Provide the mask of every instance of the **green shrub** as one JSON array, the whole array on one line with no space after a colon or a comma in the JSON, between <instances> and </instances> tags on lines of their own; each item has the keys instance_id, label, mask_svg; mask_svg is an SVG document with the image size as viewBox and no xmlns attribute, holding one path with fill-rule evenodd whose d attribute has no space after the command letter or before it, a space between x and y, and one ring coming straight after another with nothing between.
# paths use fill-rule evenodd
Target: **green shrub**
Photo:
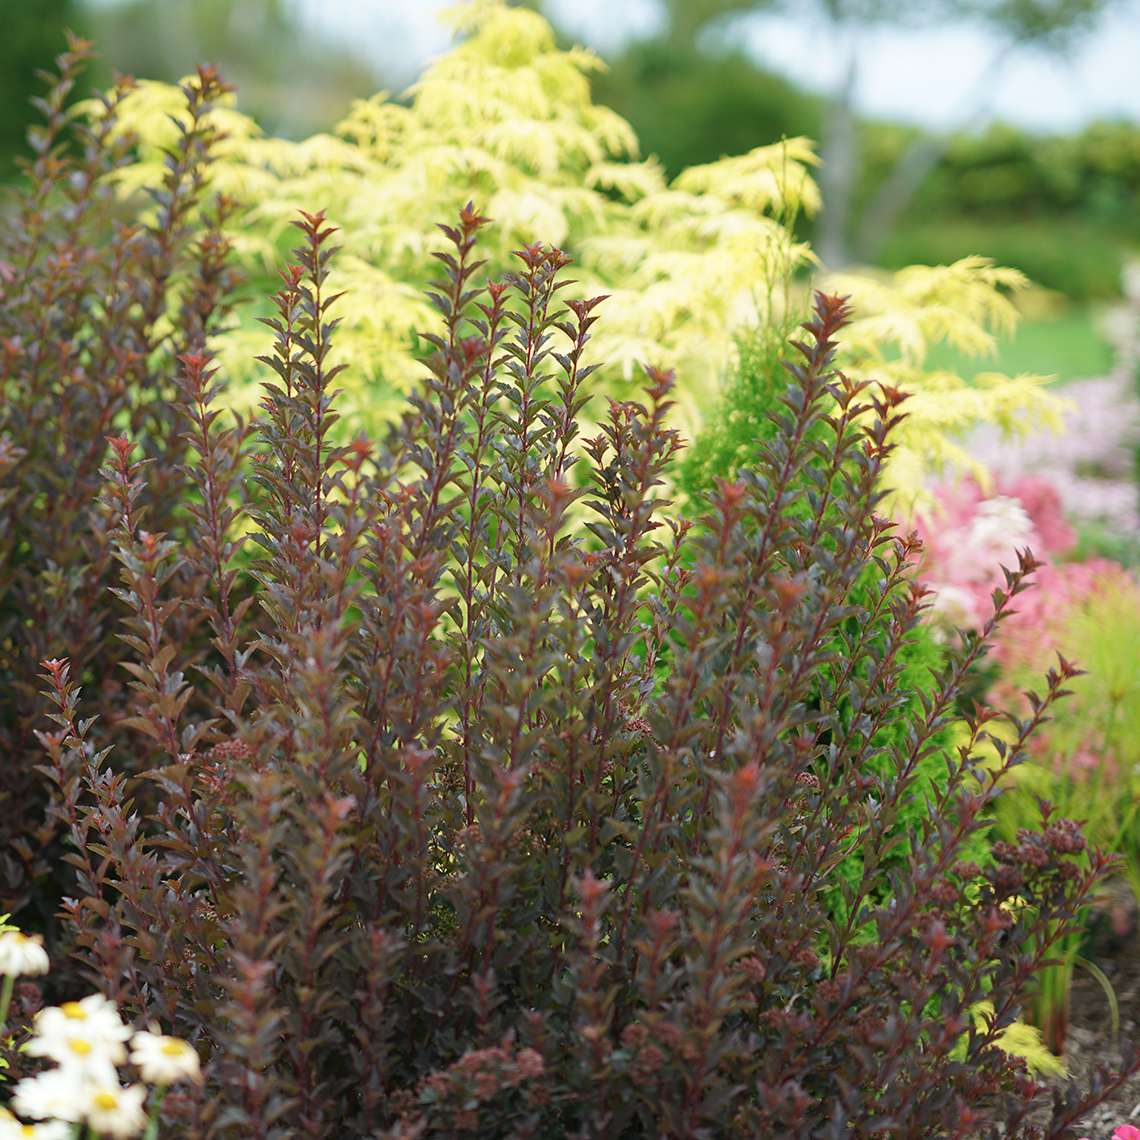
<instances>
[{"instance_id":1,"label":"green shrub","mask_svg":"<svg viewBox=\"0 0 1140 1140\"><path fill-rule=\"evenodd\" d=\"M1136 241L1140 234L1133 206L1140 183L1140 128L1124 121L1092 123L1081 131L1066 135L1042 135L997 123L981 134L961 134L952 141L938 172L923 191L920 208L1001 221L1014 218L1039 222L1072 220L1099 224L1103 231L1112 229Z\"/></svg>"},{"instance_id":2,"label":"green shrub","mask_svg":"<svg viewBox=\"0 0 1140 1140\"><path fill-rule=\"evenodd\" d=\"M885 240L880 260L888 268L898 268L917 262L943 264L982 248L1000 264L1021 269L1035 284L1058 291L1075 300L1102 300L1119 296L1121 285L1121 271L1127 247L1118 230L1078 218L1066 217L1025 218L963 218L937 216L916 220L903 220Z\"/></svg>"},{"instance_id":3,"label":"green shrub","mask_svg":"<svg viewBox=\"0 0 1140 1140\"><path fill-rule=\"evenodd\" d=\"M786 344L795 331L789 328L782 339L772 334L754 337L740 346L738 368L730 378L703 432L698 436L682 460L679 484L686 497L684 515L699 512L699 505L721 480L739 478L749 469L757 450L776 441L781 426L771 413L784 395L787 375L784 364ZM910 718L921 715L923 701L933 693L937 677L947 664L947 651L926 625L917 625L896 649L899 666L898 690L905 703L905 715L879 729L876 743L886 757L892 748L902 747ZM930 797L945 788L948 760L958 736L949 726L940 732L916 770L916 794L901 809L896 823L896 855L905 857L910 849L911 837L921 833L921 822ZM862 878L864 862L857 848L836 868L836 879L856 889ZM877 577L870 573L853 585L852 598L860 607L872 608ZM969 859L985 863L989 844L983 831L971 838ZM846 918L846 905L839 885L832 887L829 902L839 917ZM834 653L842 660L844 640L857 632L847 627L834 646ZM877 650L885 652L886 644L878 643Z\"/></svg>"}]
</instances>

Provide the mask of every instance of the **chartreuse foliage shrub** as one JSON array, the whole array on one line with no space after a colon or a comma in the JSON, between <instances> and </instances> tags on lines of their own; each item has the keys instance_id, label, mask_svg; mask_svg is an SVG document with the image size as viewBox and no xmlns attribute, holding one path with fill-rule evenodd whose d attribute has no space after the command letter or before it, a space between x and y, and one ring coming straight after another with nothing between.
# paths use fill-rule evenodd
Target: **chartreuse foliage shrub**
<instances>
[{"instance_id":1,"label":"chartreuse foliage shrub","mask_svg":"<svg viewBox=\"0 0 1140 1140\"><path fill-rule=\"evenodd\" d=\"M725 331L754 316L774 261L802 262L809 253L777 218L788 211L816 209L820 197L807 169L816 161L810 144L801 138L687 172L669 184L655 160L636 161L637 141L627 122L590 99L588 75L601 64L588 50L557 50L552 29L537 13L484 0L457 6L452 17L460 42L430 67L403 104L382 93L356 105L333 132L297 142L267 137L226 98L213 114L228 136L217 145L211 175L214 186L249 205L234 238L252 271L273 271L299 206L319 199L344 231L346 246L335 270L336 287L346 289L340 349L354 370L345 392L345 410L372 427L391 420L422 373L414 336L435 314L424 297L438 223L475 194L497 223L484 251L498 272L510 266L511 251L540 233L575 255L579 296L611 293L609 328L602 336L608 386L614 393L635 391L640 363L651 354L669 365L686 365L691 381L680 397L690 424L716 385L732 345ZM122 192L142 190L158 178L183 99L176 87L142 82L117 112L118 128L137 137L136 160L115 175ZM231 366L244 376L248 404L255 401L258 383L248 366L259 336L255 324L238 332Z\"/></svg>"},{"instance_id":2,"label":"chartreuse foliage shrub","mask_svg":"<svg viewBox=\"0 0 1140 1140\"><path fill-rule=\"evenodd\" d=\"M225 97L211 114L228 136L215 147L210 182L248 206L232 235L247 271L265 274L285 254L284 237L297 210L319 201L345 233L332 287L346 290L338 348L351 369L344 379L343 411L353 424L375 429L394 418L422 373L415 334L432 316L423 298L437 222L474 197L497 223L483 253L496 276L511 267L511 252L539 233L575 257L573 296L611 295L599 335L597 391L621 397L635 393L640 362L650 358L679 372L672 420L691 436L712 406L739 337L801 319L809 300L789 287L790 278L813 261L809 247L794 238L790 222L796 213L818 208L812 146L801 137L688 169L668 181L654 158L639 160L636 138L626 121L590 100L589 74L600 62L584 50L560 51L550 27L537 13L493 0L478 0L455 7L456 47L429 67L402 103L382 94L356 105L331 132L297 142L267 137ZM1014 318L1005 292L1021 279L973 257L946 269L912 269L882 282L861 278L843 284L855 303L858 323L843 350L856 374L890 367L890 381L916 393L893 459L896 487L918 487L933 462L964 458L951 441L960 429L984 421L1026 424L1056 412L1036 378L989 375L972 382L925 366L926 347L941 339L974 351L989 349L993 332ZM142 82L117 109L115 132L130 131L137 139L132 161L115 175L122 193L136 192L159 181L184 100L176 87ZM257 325L248 320L218 342L230 381L227 399L248 410L257 402L258 378L249 363L259 349ZM599 418L604 410L597 400L586 413Z\"/></svg>"},{"instance_id":3,"label":"chartreuse foliage shrub","mask_svg":"<svg viewBox=\"0 0 1140 1140\"><path fill-rule=\"evenodd\" d=\"M1025 375L1014 378L983 370L967 381L955 372L927 363L932 349L940 345L981 358L996 351L995 333L1010 333L1019 319L1012 296L1028 284L1022 273L994 266L987 258L972 256L944 266L912 266L889 276L835 274L826 280L829 288L857 296L859 308L850 330L849 371L857 377L877 376L909 393L908 414L887 479L893 511L907 515L918 505L930 506L928 486L930 472L958 469L988 484L988 471L965 448L961 437L979 422L993 423L1009 436L1023 434L1036 421L1060 431L1064 401L1044 390L1045 377Z\"/></svg>"},{"instance_id":4,"label":"chartreuse foliage shrub","mask_svg":"<svg viewBox=\"0 0 1140 1140\"><path fill-rule=\"evenodd\" d=\"M486 277L475 241L486 219L465 207L440 253L428 378L392 429L370 441L337 420L341 367L331 228L322 213L300 217L301 245L282 271L262 355L263 399L252 424L221 410L226 380L207 347L233 296L224 215L202 195L217 78L207 69L187 89L191 119L171 151L153 214L123 217L103 175L123 157L114 140L82 133L77 149L54 145L65 116L55 109L29 174L33 185L4 251L3 566L5 885L27 927L135 1022L156 1022L199 1049L205 1086L164 1100L164 1135L173 1137L382 1136L980 1136L1061 1136L1118 1078L1056 1105L1000 1045L1053 940L1065 936L1105 866L1067 821L1028 831L984 869L964 859L995 794L970 737L934 788L918 777L971 670L1033 564L1011 571L983 633L949 656L917 708L902 689L900 650L922 616L923 592L912 580L913 548L875 510L905 396L835 370L847 305L820 295L777 409L778 433L681 523L662 498L683 441L670 425L672 375L651 368L642 400L611 402L591 439L578 436L605 301L568 295L566 253L525 243L508 275ZM1066 679L1053 673L1039 707L1014 723L1001 768L1016 765ZM925 794L917 841L897 853L901 813ZM836 871L857 850L863 871L854 883ZM17 1048L14 1078L32 1062Z\"/></svg>"}]
</instances>

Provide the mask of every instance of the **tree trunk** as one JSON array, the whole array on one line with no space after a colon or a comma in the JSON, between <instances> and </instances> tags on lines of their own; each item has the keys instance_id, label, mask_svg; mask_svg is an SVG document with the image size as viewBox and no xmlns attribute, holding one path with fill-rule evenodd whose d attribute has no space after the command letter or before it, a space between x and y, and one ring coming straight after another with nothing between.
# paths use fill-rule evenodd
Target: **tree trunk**
<instances>
[{"instance_id":1,"label":"tree trunk","mask_svg":"<svg viewBox=\"0 0 1140 1140\"><path fill-rule=\"evenodd\" d=\"M1016 45L1008 41L995 55L971 90L968 104L970 108L956 126L950 130L922 134L904 152L879 188L864 213L855 246L857 258L868 263L877 257L890 231L929 175L945 154L955 134L969 128L986 109L989 94L998 73Z\"/></svg>"},{"instance_id":2,"label":"tree trunk","mask_svg":"<svg viewBox=\"0 0 1140 1140\"><path fill-rule=\"evenodd\" d=\"M855 36L848 35L846 71L827 108L821 152L822 164L820 183L823 205L818 244L819 253L825 265L832 269L843 268L849 261L848 235L852 190L858 167L857 126L853 103L858 71Z\"/></svg>"}]
</instances>

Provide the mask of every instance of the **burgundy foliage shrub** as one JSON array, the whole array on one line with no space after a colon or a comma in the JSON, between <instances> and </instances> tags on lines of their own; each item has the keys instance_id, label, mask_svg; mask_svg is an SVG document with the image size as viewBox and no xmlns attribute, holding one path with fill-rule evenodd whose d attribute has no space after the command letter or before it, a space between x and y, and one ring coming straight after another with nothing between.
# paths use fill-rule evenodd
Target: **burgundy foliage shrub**
<instances>
[{"instance_id":1,"label":"burgundy foliage shrub","mask_svg":"<svg viewBox=\"0 0 1140 1140\"><path fill-rule=\"evenodd\" d=\"M86 683L85 709L110 728L132 708L118 627L121 612L106 588L113 578L112 532L116 519L100 503L108 434L130 434L151 475L138 509L145 508L151 529L177 533L196 493L182 465L192 448L180 385L186 384L178 356L203 350L208 336L229 316L235 284L223 228L235 209L228 200L205 201L203 186L216 133L205 117L223 87L208 69L186 91L186 117L178 146L167 158L164 182L142 210L118 204L108 178L130 153L130 137L115 137L116 109L130 86L125 80L104 99L107 114L94 130L69 116L67 107L90 46L75 40L60 61L61 77L43 102L44 124L30 135L35 157L26 167L27 189L5 213L0 239L0 592L0 839L0 910L22 910L43 900L31 886L53 875L51 823L29 827L42 813L45 794L34 731L42 725L42 705L28 663L67 651L75 678ZM204 644L204 613L182 610L169 633L188 647Z\"/></svg>"},{"instance_id":2,"label":"burgundy foliage shrub","mask_svg":"<svg viewBox=\"0 0 1140 1140\"><path fill-rule=\"evenodd\" d=\"M208 340L234 299L223 228L233 206L204 196L214 133L202 116L221 87L209 70L187 87L188 120L150 214L129 213L105 185L130 140L67 130L62 106L83 49L64 62L19 213L2 248L2 591L4 904L47 933L56 957L131 1013L195 1042L205 1064L205 1089L166 1100L165 1137L1062 1136L1117 1078L1055 1103L997 1043L1055 937L1069 929L1104 865L1071 823L1050 819L983 869L961 859L994 794L967 741L902 860L895 821L972 665L1034 565L1027 554L918 710L898 688L899 650L925 606L910 571L917 550L876 513L877 479L902 412L900 393L850 381L832 366L846 304L822 295L796 354L775 440L738 482L721 482L703 517L678 522L663 497L681 441L667 425L671 376L650 369L644 403L610 403L592 439L577 436L591 369L586 348L604 298L561 301L568 257L539 243L520 250L514 275L482 284L475 238L486 220L468 207L446 234L425 388L386 439L335 445L335 299L326 287L333 229L320 213L300 217L301 244L276 296L263 406L254 426L223 413ZM825 901L839 863L858 844L865 871L839 919ZM1015 765L1071 670L1063 662L1002 760ZM884 746L881 727L911 718Z\"/></svg>"}]
</instances>

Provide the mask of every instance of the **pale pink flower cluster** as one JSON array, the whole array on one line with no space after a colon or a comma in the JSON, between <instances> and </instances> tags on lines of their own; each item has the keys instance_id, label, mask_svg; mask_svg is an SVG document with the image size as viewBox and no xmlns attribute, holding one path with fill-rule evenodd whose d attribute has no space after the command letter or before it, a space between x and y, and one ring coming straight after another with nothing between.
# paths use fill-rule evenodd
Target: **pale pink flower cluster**
<instances>
[{"instance_id":1,"label":"pale pink flower cluster","mask_svg":"<svg viewBox=\"0 0 1140 1140\"><path fill-rule=\"evenodd\" d=\"M1081 622L1112 621L1112 613L1131 614L1140 606L1140 580L1120 564L1102 559L1073 562L1060 561L1075 545L1056 491L1041 479L1027 477L999 484L989 496L972 480L934 490L939 513L919 520L919 531L925 545L918 576L934 593L932 611L945 637L957 629L979 630L995 609L991 591L1005 585L1001 567L1015 567L1019 550L1030 548L1042 564L1034 573L1031 588L1019 594L995 638L990 659L1000 670L986 698L998 707L1025 707L1022 688L1056 662L1058 652L1093 670L1066 716L1055 720L1035 736L1031 746L1036 759L1075 780L1116 776L1121 762L1118 743L1109 738L1116 714L1101 715L1120 682L1117 672L1128 670L1128 636L1124 626L1114 624L1103 627L1105 660L1080 662L1083 650L1071 645ZM1073 731L1073 709L1081 716L1080 731Z\"/></svg>"},{"instance_id":2,"label":"pale pink flower cluster","mask_svg":"<svg viewBox=\"0 0 1140 1140\"><path fill-rule=\"evenodd\" d=\"M1070 621L1083 611L1109 615L1116 600L1140 606L1140 583L1124 566L1105 560L1091 560L1079 563L1046 564L1035 575L1034 588L1018 596L1015 611L1003 625L993 647L993 658L1001 670L989 697L998 706L1010 708L1025 704L1021 689L1027 675L1037 677L1061 655L1082 657L1084 651L1071 644L1074 634ZM1082 684L1074 705L1063 708L1061 721L1054 719L1029 744L1035 758L1080 782L1096 774L1113 780L1119 773L1119 748L1108 736L1108 726L1096 711L1104 694L1119 682L1101 661L1100 668L1078 659L1092 670L1087 685ZM1082 730L1077 741L1070 731L1057 733L1058 723L1070 723L1074 710L1082 717ZM1116 631L1107 628L1104 635L1111 639Z\"/></svg>"},{"instance_id":3,"label":"pale pink flower cluster","mask_svg":"<svg viewBox=\"0 0 1140 1140\"><path fill-rule=\"evenodd\" d=\"M1018 596L1015 613L1005 622L994 648L994 657L1000 664L1048 664L1057 652L1065 652L1062 632L1067 616L1094 596L1107 593L1110 589L1125 590L1135 584L1132 575L1118 563L1103 559L1092 559L1083 562L1047 563L1034 573L1033 588Z\"/></svg>"},{"instance_id":4,"label":"pale pink flower cluster","mask_svg":"<svg viewBox=\"0 0 1140 1140\"><path fill-rule=\"evenodd\" d=\"M991 591L1004 584L1001 567L1016 567L1019 551L1029 547L1038 558L1060 555L1071 548L1076 538L1065 520L1059 497L1048 481L1030 476L998 484L994 492L987 496L976 481L969 479L934 489L936 509L917 518L916 527L925 547L919 576L934 591L933 612L946 626L978 630L992 611Z\"/></svg>"}]
</instances>

